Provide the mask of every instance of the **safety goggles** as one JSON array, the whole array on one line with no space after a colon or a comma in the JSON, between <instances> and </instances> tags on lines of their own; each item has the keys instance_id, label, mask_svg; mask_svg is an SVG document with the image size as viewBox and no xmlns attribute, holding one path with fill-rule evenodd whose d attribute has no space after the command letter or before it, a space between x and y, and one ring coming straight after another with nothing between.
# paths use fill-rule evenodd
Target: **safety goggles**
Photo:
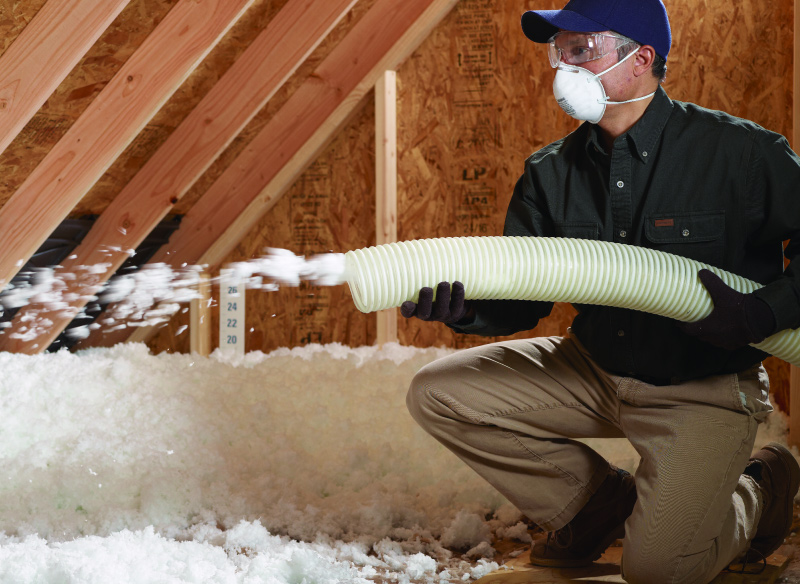
<instances>
[{"instance_id":1,"label":"safety goggles","mask_svg":"<svg viewBox=\"0 0 800 584\"><path fill-rule=\"evenodd\" d=\"M584 33L563 31L555 34L548 43L548 54L550 63L553 68L557 68L561 62L572 65L579 65L601 58L623 46L633 43L630 39L607 33Z\"/></svg>"}]
</instances>

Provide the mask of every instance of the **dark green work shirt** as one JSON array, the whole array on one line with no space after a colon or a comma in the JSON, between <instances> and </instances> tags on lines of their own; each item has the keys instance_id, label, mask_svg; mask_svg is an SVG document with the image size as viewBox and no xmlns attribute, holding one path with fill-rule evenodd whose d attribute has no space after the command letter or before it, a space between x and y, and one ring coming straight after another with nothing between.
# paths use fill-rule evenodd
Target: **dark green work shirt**
<instances>
[{"instance_id":1,"label":"dark green work shirt","mask_svg":"<svg viewBox=\"0 0 800 584\"><path fill-rule=\"evenodd\" d=\"M596 125L584 123L573 133L533 154L526 162L508 209L504 232L506 236L552 236L602 240L651 248L701 261L767 285L755 293L771 307L779 330L800 327L800 260L784 270L782 241L791 240L784 254L792 261L800 250L800 160L783 137L749 121L687 103L672 101L660 87L640 122L615 141L610 152L603 148ZM581 304L571 330L606 370L661 384L742 370L762 360L766 354L748 346L728 352L680 332L674 320L633 310ZM525 301L476 301L476 319L452 326L461 332L495 336L528 330L551 311L552 303Z\"/></svg>"}]
</instances>

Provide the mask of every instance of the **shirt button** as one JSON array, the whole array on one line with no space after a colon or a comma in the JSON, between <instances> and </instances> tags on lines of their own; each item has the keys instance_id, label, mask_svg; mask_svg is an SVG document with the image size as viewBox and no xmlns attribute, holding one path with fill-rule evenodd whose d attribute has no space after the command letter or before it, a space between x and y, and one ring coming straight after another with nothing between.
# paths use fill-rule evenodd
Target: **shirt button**
<instances>
[{"instance_id":1,"label":"shirt button","mask_svg":"<svg viewBox=\"0 0 800 584\"><path fill-rule=\"evenodd\" d=\"M649 156L648 155L648 153L649 152L646 151L642 152L642 156L645 157Z\"/></svg>"},{"instance_id":2,"label":"shirt button","mask_svg":"<svg viewBox=\"0 0 800 584\"><path fill-rule=\"evenodd\" d=\"M619 232L619 236L622 238L626 238L627 234L628 233L624 230L622 230Z\"/></svg>"},{"instance_id":3,"label":"shirt button","mask_svg":"<svg viewBox=\"0 0 800 584\"><path fill-rule=\"evenodd\" d=\"M624 337L625 335L625 331L621 329L619 331L618 329L617 335L620 337Z\"/></svg>"},{"instance_id":4,"label":"shirt button","mask_svg":"<svg viewBox=\"0 0 800 584\"><path fill-rule=\"evenodd\" d=\"M688 229L684 229L682 232L682 236L684 237L688 237L690 235L690 231Z\"/></svg>"},{"instance_id":5,"label":"shirt button","mask_svg":"<svg viewBox=\"0 0 800 584\"><path fill-rule=\"evenodd\" d=\"M624 183L623 181L619 181L618 180L617 185L619 188L623 188L624 187Z\"/></svg>"}]
</instances>

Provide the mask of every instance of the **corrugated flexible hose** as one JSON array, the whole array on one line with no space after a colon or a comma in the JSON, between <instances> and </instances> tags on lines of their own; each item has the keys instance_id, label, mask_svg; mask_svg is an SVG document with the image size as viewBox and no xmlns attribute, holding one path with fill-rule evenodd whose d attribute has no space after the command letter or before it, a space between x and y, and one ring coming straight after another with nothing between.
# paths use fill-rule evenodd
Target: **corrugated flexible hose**
<instances>
[{"instance_id":1,"label":"corrugated flexible hose","mask_svg":"<svg viewBox=\"0 0 800 584\"><path fill-rule=\"evenodd\" d=\"M406 300L416 301L420 287L433 287L443 281L464 283L467 299L521 299L602 305L633 309L688 322L700 320L710 314L713 304L708 293L697 277L698 270L705 268L715 273L729 286L746 294L763 286L755 282L697 261L655 250L610 242L563 238L497 236L424 239L381 245L345 253L345 278L349 285L357 308L364 313L400 306ZM800 367L800 329L782 331L753 346Z\"/></svg>"}]
</instances>

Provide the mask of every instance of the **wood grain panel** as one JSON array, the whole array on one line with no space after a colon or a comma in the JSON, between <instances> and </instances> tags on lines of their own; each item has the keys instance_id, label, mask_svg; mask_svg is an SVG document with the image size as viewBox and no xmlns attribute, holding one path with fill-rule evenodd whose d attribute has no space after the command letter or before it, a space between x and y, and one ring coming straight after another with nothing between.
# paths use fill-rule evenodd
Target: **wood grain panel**
<instances>
[{"instance_id":1,"label":"wood grain panel","mask_svg":"<svg viewBox=\"0 0 800 584\"><path fill-rule=\"evenodd\" d=\"M131 250L135 249L283 84L351 8L357 0L294 0L287 4L114 200L70 258L64 262L58 274L75 274L75 279L63 278L69 282L66 293L75 293L75 299L68 302L69 310L52 311L41 305L32 305L19 312L7 336L30 326L31 319L46 319L52 323L35 338L23 342L5 344L0 335L0 347L12 347L17 351L44 350L71 322L71 314L80 310L91 296L128 258ZM78 266L97 265L104 269L92 271L91 281L85 281Z\"/></svg>"},{"instance_id":2,"label":"wood grain panel","mask_svg":"<svg viewBox=\"0 0 800 584\"><path fill-rule=\"evenodd\" d=\"M6 148L127 4L129 0L107 0L99 4L94 0L49 0L38 12L0 59L0 153Z\"/></svg>"},{"instance_id":3,"label":"wood grain panel","mask_svg":"<svg viewBox=\"0 0 800 584\"><path fill-rule=\"evenodd\" d=\"M183 0L170 10L167 16L93 102L0 211L0 246L5 252L0 258L0 284L9 281L115 159L138 133L159 108L254 0Z\"/></svg>"},{"instance_id":4,"label":"wood grain panel","mask_svg":"<svg viewBox=\"0 0 800 584\"><path fill-rule=\"evenodd\" d=\"M179 265L183 263L217 266L245 235L288 189L357 110L364 97L373 87L382 73L397 66L423 42L430 32L452 8L457 0L414 0L399 4L390 0L378 0L316 70L306 83L302 85L183 219L181 227L170 242L154 256L153 261Z\"/></svg>"}]
</instances>

